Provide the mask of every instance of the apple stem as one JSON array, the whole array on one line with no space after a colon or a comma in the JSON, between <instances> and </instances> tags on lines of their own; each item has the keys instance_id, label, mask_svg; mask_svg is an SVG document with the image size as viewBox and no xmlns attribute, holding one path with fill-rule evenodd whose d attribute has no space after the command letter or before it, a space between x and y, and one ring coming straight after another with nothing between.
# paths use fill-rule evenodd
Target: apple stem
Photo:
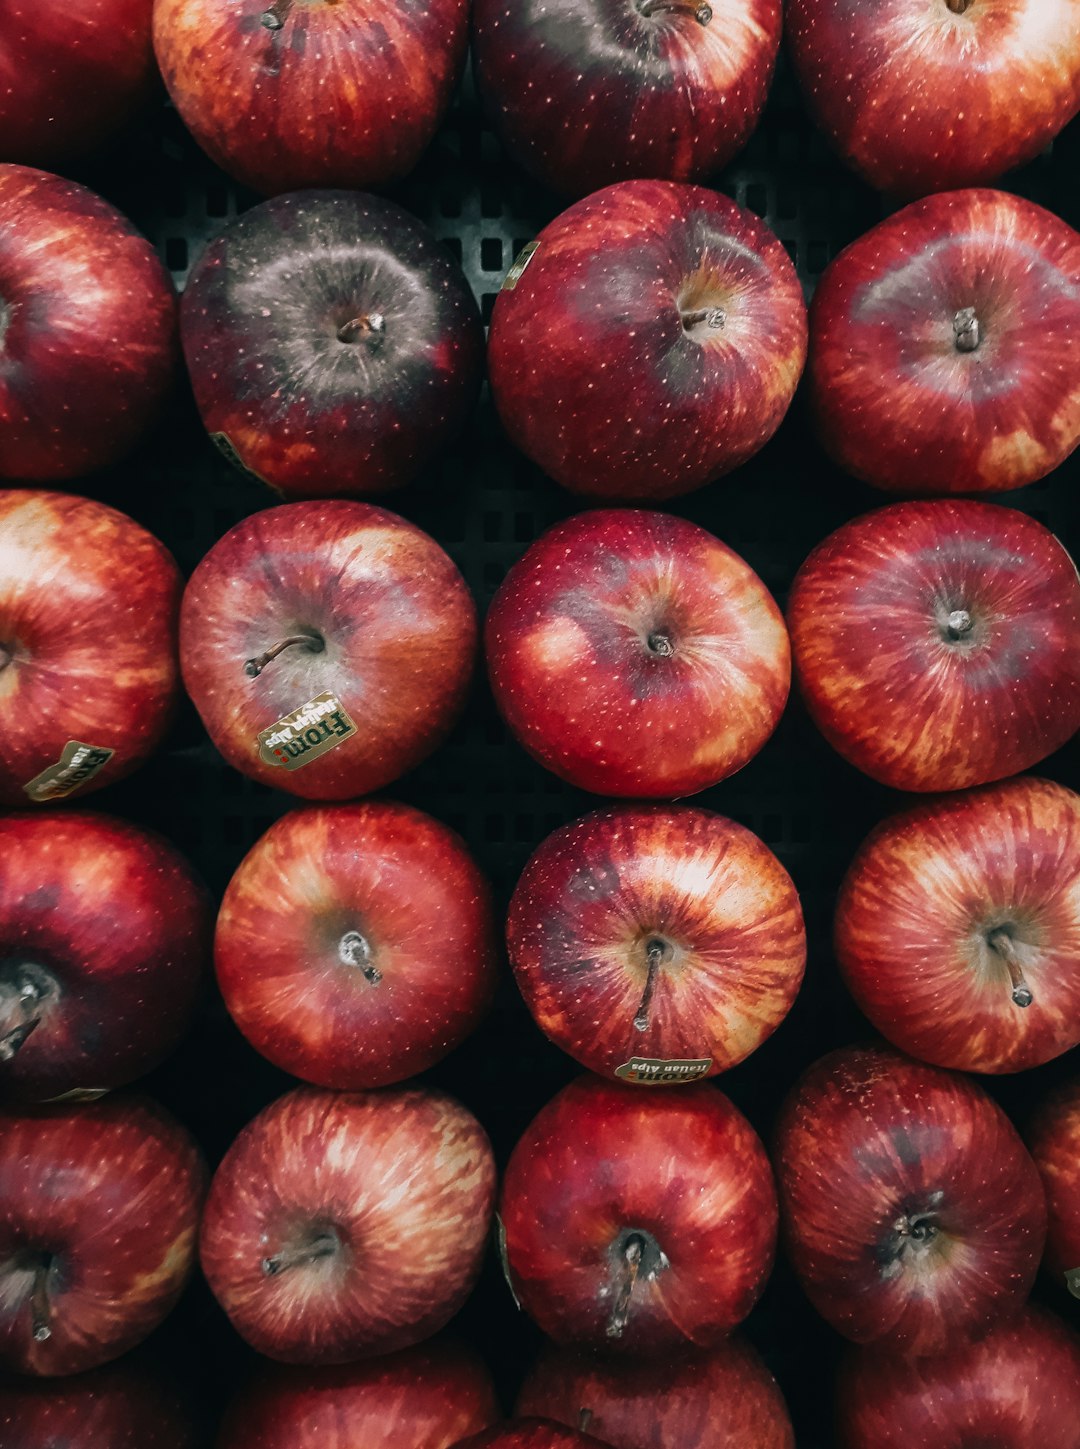
<instances>
[{"instance_id":1,"label":"apple stem","mask_svg":"<svg viewBox=\"0 0 1080 1449\"><path fill-rule=\"evenodd\" d=\"M261 23L267 30L278 31L282 29L293 6L294 0L274 0L274 2L260 17Z\"/></svg>"},{"instance_id":2,"label":"apple stem","mask_svg":"<svg viewBox=\"0 0 1080 1449\"><path fill-rule=\"evenodd\" d=\"M386 329L385 317L378 313L371 313L356 317L345 323L337 331L337 339L343 343L352 344L364 339L374 344L381 341Z\"/></svg>"},{"instance_id":3,"label":"apple stem","mask_svg":"<svg viewBox=\"0 0 1080 1449\"><path fill-rule=\"evenodd\" d=\"M1004 962L1008 970L1012 987L1012 1000L1018 1007L1027 1008L1033 1003L1033 995L1024 976L1016 951L1015 944L1006 928L1000 927L989 933L987 939L990 946Z\"/></svg>"},{"instance_id":4,"label":"apple stem","mask_svg":"<svg viewBox=\"0 0 1080 1449\"><path fill-rule=\"evenodd\" d=\"M47 1341L52 1335L50 1324L50 1305L48 1296L47 1281L48 1273L51 1266L51 1257L43 1257L35 1269L31 1298L31 1318L32 1334L34 1341L39 1343Z\"/></svg>"},{"instance_id":5,"label":"apple stem","mask_svg":"<svg viewBox=\"0 0 1080 1449\"><path fill-rule=\"evenodd\" d=\"M40 1022L40 1016L34 1014L43 994L33 982L24 981L20 986L12 1004L12 1015L15 1021L0 1037L0 1063L6 1063L13 1059Z\"/></svg>"},{"instance_id":6,"label":"apple stem","mask_svg":"<svg viewBox=\"0 0 1080 1449\"><path fill-rule=\"evenodd\" d=\"M682 314L682 325L685 330L704 322L710 329L723 329L726 324L726 313L720 308L703 308Z\"/></svg>"},{"instance_id":7,"label":"apple stem","mask_svg":"<svg viewBox=\"0 0 1080 1449\"><path fill-rule=\"evenodd\" d=\"M593 1411L587 1407L582 1407L579 1412L578 1421L578 1428L580 1433L587 1433L590 1425L593 1419Z\"/></svg>"},{"instance_id":8,"label":"apple stem","mask_svg":"<svg viewBox=\"0 0 1080 1449\"><path fill-rule=\"evenodd\" d=\"M692 15L702 26L707 26L713 18L713 9L708 3L682 3L682 0L646 0L639 7L639 13L647 18L659 13L684 13Z\"/></svg>"},{"instance_id":9,"label":"apple stem","mask_svg":"<svg viewBox=\"0 0 1080 1449\"><path fill-rule=\"evenodd\" d=\"M11 651L7 646L0 645L0 670L4 669L12 662L13 656Z\"/></svg>"},{"instance_id":10,"label":"apple stem","mask_svg":"<svg viewBox=\"0 0 1080 1449\"><path fill-rule=\"evenodd\" d=\"M266 1276L275 1276L294 1267L305 1265L336 1254L338 1246L337 1239L332 1234L324 1233L314 1238L310 1243L301 1248L283 1250L262 1260L262 1270Z\"/></svg>"},{"instance_id":11,"label":"apple stem","mask_svg":"<svg viewBox=\"0 0 1080 1449\"><path fill-rule=\"evenodd\" d=\"M953 322L955 345L958 351L966 353L976 351L981 341L980 325L974 307L968 307L960 310L954 315ZM950 1L951 8L961 14L966 5L959 7Z\"/></svg>"},{"instance_id":12,"label":"apple stem","mask_svg":"<svg viewBox=\"0 0 1080 1449\"><path fill-rule=\"evenodd\" d=\"M628 1238L623 1249L623 1261L620 1271L620 1284L616 1301L607 1325L606 1334L608 1338L620 1338L625 1330L628 1322L631 1297L639 1274L644 1245L643 1239L635 1234Z\"/></svg>"},{"instance_id":13,"label":"apple stem","mask_svg":"<svg viewBox=\"0 0 1080 1449\"><path fill-rule=\"evenodd\" d=\"M945 0L950 11L957 14L963 14L970 6L974 0Z\"/></svg>"},{"instance_id":14,"label":"apple stem","mask_svg":"<svg viewBox=\"0 0 1080 1449\"><path fill-rule=\"evenodd\" d=\"M669 635L661 631L657 631L649 634L646 641L647 646L651 653L664 658L672 657L675 651L675 647Z\"/></svg>"},{"instance_id":15,"label":"apple stem","mask_svg":"<svg viewBox=\"0 0 1080 1449\"><path fill-rule=\"evenodd\" d=\"M955 642L967 637L972 630L974 621L966 610L961 609L950 612L946 621L946 631L949 639Z\"/></svg>"},{"instance_id":16,"label":"apple stem","mask_svg":"<svg viewBox=\"0 0 1080 1449\"><path fill-rule=\"evenodd\" d=\"M664 953L663 943L653 940L648 943L647 952L647 975L644 989L637 1011L633 1020L633 1025L639 1032L647 1031L650 1021L650 1010L657 977Z\"/></svg>"},{"instance_id":17,"label":"apple stem","mask_svg":"<svg viewBox=\"0 0 1080 1449\"><path fill-rule=\"evenodd\" d=\"M1066 1287L1073 1297L1080 1299L1080 1267L1065 1271Z\"/></svg>"},{"instance_id":18,"label":"apple stem","mask_svg":"<svg viewBox=\"0 0 1080 1449\"><path fill-rule=\"evenodd\" d=\"M325 649L325 641L315 634L302 634L287 637L260 655L247 660L244 667L247 675L254 678L259 676L267 664L289 647L298 646L305 646L309 652L320 653Z\"/></svg>"},{"instance_id":19,"label":"apple stem","mask_svg":"<svg viewBox=\"0 0 1080 1449\"><path fill-rule=\"evenodd\" d=\"M376 984L382 980L382 974L370 961L371 949L365 937L359 931L349 931L339 941L339 958L344 964L359 968L362 974L369 983Z\"/></svg>"}]
</instances>

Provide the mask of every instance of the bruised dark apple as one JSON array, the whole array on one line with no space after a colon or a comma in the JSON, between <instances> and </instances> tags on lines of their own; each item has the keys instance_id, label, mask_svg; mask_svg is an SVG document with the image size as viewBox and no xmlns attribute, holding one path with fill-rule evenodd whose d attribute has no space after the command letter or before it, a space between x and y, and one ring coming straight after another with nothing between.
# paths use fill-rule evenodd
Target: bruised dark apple
<instances>
[{"instance_id":1,"label":"bruised dark apple","mask_svg":"<svg viewBox=\"0 0 1080 1449\"><path fill-rule=\"evenodd\" d=\"M479 0L473 12L473 51L479 88L498 135L512 156L554 190L579 196L628 177L659 177L683 181L702 180L732 159L750 137L763 109L780 45L781 0L589 0L585 4L561 0Z\"/></svg>"},{"instance_id":2,"label":"bruised dark apple","mask_svg":"<svg viewBox=\"0 0 1080 1449\"><path fill-rule=\"evenodd\" d=\"M478 309L461 270L425 226L399 206L377 197L343 191L314 191L282 196L245 212L212 241L191 272L181 307L181 337L196 400L206 428L227 456L287 498L380 493L407 482L461 430L475 402L481 376L483 341Z\"/></svg>"}]
</instances>

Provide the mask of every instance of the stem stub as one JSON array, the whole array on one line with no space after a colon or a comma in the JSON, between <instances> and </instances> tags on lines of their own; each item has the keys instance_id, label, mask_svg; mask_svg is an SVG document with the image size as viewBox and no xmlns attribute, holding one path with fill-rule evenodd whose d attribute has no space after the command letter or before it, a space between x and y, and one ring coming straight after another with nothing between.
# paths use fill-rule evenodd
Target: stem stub
<instances>
[{"instance_id":1,"label":"stem stub","mask_svg":"<svg viewBox=\"0 0 1080 1449\"><path fill-rule=\"evenodd\" d=\"M974 622L969 612L963 609L959 609L950 612L946 621L946 632L950 641L957 642L967 637L971 632L974 626Z\"/></svg>"},{"instance_id":2,"label":"stem stub","mask_svg":"<svg viewBox=\"0 0 1080 1449\"><path fill-rule=\"evenodd\" d=\"M979 347L981 340L981 331L979 322L974 307L968 307L960 310L954 315L953 322L954 337L956 349L963 353L974 352Z\"/></svg>"}]
</instances>

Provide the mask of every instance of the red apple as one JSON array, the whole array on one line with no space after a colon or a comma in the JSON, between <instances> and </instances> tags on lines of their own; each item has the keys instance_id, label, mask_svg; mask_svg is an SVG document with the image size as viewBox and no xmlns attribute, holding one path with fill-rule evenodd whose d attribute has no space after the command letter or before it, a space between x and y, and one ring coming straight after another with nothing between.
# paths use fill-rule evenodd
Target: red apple
<instances>
[{"instance_id":1,"label":"red apple","mask_svg":"<svg viewBox=\"0 0 1080 1449\"><path fill-rule=\"evenodd\" d=\"M631 5L608 0L583 8L570 2L478 0L473 16L473 52L478 84L500 138L511 156L554 190L581 195L629 177L661 177L683 181L703 179L727 164L749 139L764 107L780 44L781 0L638 0Z\"/></svg>"},{"instance_id":2,"label":"red apple","mask_svg":"<svg viewBox=\"0 0 1080 1449\"><path fill-rule=\"evenodd\" d=\"M549 1420L530 1418L516 1420L461 1441L455 1449L588 1449L599 1445L600 1441L591 1436L568 1429Z\"/></svg>"},{"instance_id":3,"label":"red apple","mask_svg":"<svg viewBox=\"0 0 1080 1449\"><path fill-rule=\"evenodd\" d=\"M907 494L974 493L1016 488L1044 477L1080 444L1080 391L1074 383L1080 368L1080 235L1053 214L1023 199L999 191L971 190L926 198L889 217L837 256L822 276L811 307L809 382L820 438L839 466L879 488Z\"/></svg>"},{"instance_id":4,"label":"red apple","mask_svg":"<svg viewBox=\"0 0 1080 1449\"><path fill-rule=\"evenodd\" d=\"M984 1091L967 1079L877 1048L850 1048L829 1054L809 1069L789 1095L781 1116L775 1155L788 1253L809 1299L821 1315L844 1337L913 1356L939 1354L967 1339L978 1337L1022 1307L1034 1280L1045 1238L1046 1206L1037 1171L1011 1123Z\"/></svg>"},{"instance_id":5,"label":"red apple","mask_svg":"<svg viewBox=\"0 0 1080 1449\"><path fill-rule=\"evenodd\" d=\"M90 1105L42 1107L17 1115L0 1111L0 1366L45 1376L75 1374L114 1359L145 1338L170 1313L194 1267L198 1220L205 1190L205 1170L198 1149L186 1130L153 1102L141 1097L110 1097Z\"/></svg>"},{"instance_id":6,"label":"red apple","mask_svg":"<svg viewBox=\"0 0 1080 1449\"><path fill-rule=\"evenodd\" d=\"M876 188L909 196L992 181L1008 169L1033 159L1080 109L1080 34L1073 0L876 0L871 4L839 3L835 0L785 0L785 32L794 66L812 114L848 163Z\"/></svg>"},{"instance_id":7,"label":"red apple","mask_svg":"<svg viewBox=\"0 0 1080 1449\"><path fill-rule=\"evenodd\" d=\"M181 1395L177 1386L147 1375L144 1365L125 1361L64 1380L9 1379L0 1384L0 1440L7 1449L200 1449L201 1443L188 1410L188 1394Z\"/></svg>"},{"instance_id":8,"label":"red apple","mask_svg":"<svg viewBox=\"0 0 1080 1449\"><path fill-rule=\"evenodd\" d=\"M1042 1179L1047 1199L1048 1219L1045 1265L1056 1277L1060 1274L1072 1295L1080 1299L1080 1079L1075 1079L1055 1092L1041 1107L1029 1132L1029 1147Z\"/></svg>"},{"instance_id":9,"label":"red apple","mask_svg":"<svg viewBox=\"0 0 1080 1449\"><path fill-rule=\"evenodd\" d=\"M668 798L695 793L736 772L760 751L778 724L790 687L790 646L781 613L760 579L741 558L705 530L684 520L655 512L604 509L578 514L548 530L511 569L494 598L484 629L488 666L496 702L516 737L542 765L580 788L607 795Z\"/></svg>"},{"instance_id":10,"label":"red apple","mask_svg":"<svg viewBox=\"0 0 1080 1449\"><path fill-rule=\"evenodd\" d=\"M735 1337L708 1353L681 1360L650 1363L611 1361L547 1348L529 1372L516 1405L518 1415L541 1414L588 1432L617 1449L757 1449L795 1449L794 1434L781 1390L754 1350Z\"/></svg>"},{"instance_id":11,"label":"red apple","mask_svg":"<svg viewBox=\"0 0 1080 1449\"><path fill-rule=\"evenodd\" d=\"M464 703L477 648L476 608L459 571L433 539L405 520L372 505L340 500L284 505L249 516L221 538L195 570L184 595L180 622L183 680L214 743L230 764L256 780L310 799L346 799L383 787L424 759L446 735Z\"/></svg>"},{"instance_id":12,"label":"red apple","mask_svg":"<svg viewBox=\"0 0 1080 1449\"><path fill-rule=\"evenodd\" d=\"M388 182L410 172L433 136L461 76L467 44L468 0L428 0L420 7L392 8L365 0L335 0L329 4L268 0L154 0L153 36L158 62L174 103L189 130L215 163L244 185L269 194L316 186L360 187Z\"/></svg>"},{"instance_id":13,"label":"red apple","mask_svg":"<svg viewBox=\"0 0 1080 1449\"><path fill-rule=\"evenodd\" d=\"M807 942L798 895L788 874L767 846L749 830L717 814L689 807L619 806L596 812L553 833L531 857L513 895L506 927L509 955L524 998L540 1027L564 1050L595 1073L646 1083L687 1081L726 1070L749 1056L786 1016L802 982Z\"/></svg>"},{"instance_id":14,"label":"red apple","mask_svg":"<svg viewBox=\"0 0 1080 1449\"><path fill-rule=\"evenodd\" d=\"M261 1353L285 1363L344 1363L410 1346L439 1331L463 1304L477 1278L488 1241L495 1190L495 1166L488 1138L474 1116L448 1096L416 1087L347 1095L303 1087L287 1094L262 1111L233 1143L214 1177L202 1224L201 1261L211 1288L240 1335Z\"/></svg>"},{"instance_id":15,"label":"red apple","mask_svg":"<svg viewBox=\"0 0 1080 1449\"><path fill-rule=\"evenodd\" d=\"M900 1049L933 1064L969 1071L1010 1072L1041 1065L1080 1043L1080 797L1060 785L1023 777L922 805L884 821L862 846L847 875L838 899L835 935L837 957L852 995L877 1029Z\"/></svg>"},{"instance_id":16,"label":"red apple","mask_svg":"<svg viewBox=\"0 0 1080 1449\"><path fill-rule=\"evenodd\" d=\"M281 1368L263 1371L231 1406L218 1440L218 1449L444 1449L500 1420L500 1415L489 1373L475 1354L452 1342L418 1346L365 1364L315 1369Z\"/></svg>"},{"instance_id":17,"label":"red apple","mask_svg":"<svg viewBox=\"0 0 1080 1449\"><path fill-rule=\"evenodd\" d=\"M31 490L0 490L0 806L52 803L97 789L130 773L157 749L170 722L179 685L176 651L177 617L183 580L166 548L128 517L98 503L69 495Z\"/></svg>"},{"instance_id":18,"label":"red apple","mask_svg":"<svg viewBox=\"0 0 1080 1449\"><path fill-rule=\"evenodd\" d=\"M795 269L778 239L756 216L710 190L665 181L635 180L615 184L577 203L548 225L507 276L495 304L489 336L489 378L498 413L512 441L558 483L575 492L606 498L661 500L696 490L746 461L772 437L789 406L805 362L807 338L806 308ZM629 4L624 25L637 24Z\"/></svg>"},{"instance_id":19,"label":"red apple","mask_svg":"<svg viewBox=\"0 0 1080 1449\"><path fill-rule=\"evenodd\" d=\"M190 1024L210 946L212 920L209 896L187 862L165 839L105 815L53 812L0 818L0 1093L29 1101L120 1086L147 1072L173 1050Z\"/></svg>"},{"instance_id":20,"label":"red apple","mask_svg":"<svg viewBox=\"0 0 1080 1449\"><path fill-rule=\"evenodd\" d=\"M980 1342L911 1362L890 1354L863 1350L853 1354L841 1377L838 1415L841 1449L977 1449L1076 1449L1080 1410L1080 1339L1053 1316L1031 1308L1010 1323L996 1329Z\"/></svg>"},{"instance_id":21,"label":"red apple","mask_svg":"<svg viewBox=\"0 0 1080 1449\"><path fill-rule=\"evenodd\" d=\"M430 817L405 805L379 801L296 811L277 821L245 857L225 893L214 939L217 976L229 1012L251 1044L277 1066L317 1085L347 1090L391 1084L427 1070L470 1034L492 1001L496 975L495 933L489 889L459 836Z\"/></svg>"},{"instance_id":22,"label":"red apple","mask_svg":"<svg viewBox=\"0 0 1080 1449\"><path fill-rule=\"evenodd\" d=\"M542 1110L512 1152L503 1184L500 1209L508 1278L520 1305L556 1343L657 1358L683 1348L715 1346L747 1315L761 1293L774 1259L777 1213L775 1189L766 1153L751 1125L723 1094L706 1082L687 1086L677 1093L658 1093L585 1075L569 1085Z\"/></svg>"},{"instance_id":23,"label":"red apple","mask_svg":"<svg viewBox=\"0 0 1080 1449\"><path fill-rule=\"evenodd\" d=\"M286 497L379 493L407 482L459 432L475 403L482 368L483 337L478 308L460 268L422 223L390 201L349 192L302 192L268 201L243 214L213 240L191 273L181 308L182 340L196 400L206 428L227 457ZM282 276L288 276L287 298L282 295ZM310 15L334 12L311 7Z\"/></svg>"},{"instance_id":24,"label":"red apple","mask_svg":"<svg viewBox=\"0 0 1080 1449\"><path fill-rule=\"evenodd\" d=\"M22 480L68 480L114 463L128 452L156 420L172 380L176 348L176 302L170 278L148 241L113 207L82 186L25 166L0 166L0 478ZM5 151L3 67L0 63L0 151ZM55 21L68 27L80 24L66 12ZM85 94L81 89L71 97L81 106Z\"/></svg>"},{"instance_id":25,"label":"red apple","mask_svg":"<svg viewBox=\"0 0 1080 1449\"><path fill-rule=\"evenodd\" d=\"M1069 740L1080 727L1080 582L1075 565L1056 536L1026 514L983 502L940 500L893 504L844 524L810 554L791 586L788 615L797 678L810 714L828 741L849 762L886 786L912 791L954 790L998 780L1033 766Z\"/></svg>"},{"instance_id":26,"label":"red apple","mask_svg":"<svg viewBox=\"0 0 1080 1449\"><path fill-rule=\"evenodd\" d=\"M76 8L62 0L35 0L29 4L5 0L0 10L0 160L52 165L95 150L137 112L152 93L157 72L151 42L151 0L82 0Z\"/></svg>"}]
</instances>

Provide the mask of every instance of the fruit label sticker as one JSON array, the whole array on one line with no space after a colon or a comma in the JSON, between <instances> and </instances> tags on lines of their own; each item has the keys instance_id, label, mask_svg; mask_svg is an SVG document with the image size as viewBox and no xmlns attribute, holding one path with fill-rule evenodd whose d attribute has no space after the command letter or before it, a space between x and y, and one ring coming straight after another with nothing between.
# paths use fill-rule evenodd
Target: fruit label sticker
<instances>
[{"instance_id":1,"label":"fruit label sticker","mask_svg":"<svg viewBox=\"0 0 1080 1449\"><path fill-rule=\"evenodd\" d=\"M269 487L281 496L280 491L255 471L247 466L227 434L220 432L210 433L211 440L228 462L236 468L251 478Z\"/></svg>"},{"instance_id":2,"label":"fruit label sticker","mask_svg":"<svg viewBox=\"0 0 1080 1449\"><path fill-rule=\"evenodd\" d=\"M281 766L290 771L303 767L338 746L356 732L356 725L335 694L327 692L319 695L258 733L259 756L267 764Z\"/></svg>"},{"instance_id":3,"label":"fruit label sticker","mask_svg":"<svg viewBox=\"0 0 1080 1449\"><path fill-rule=\"evenodd\" d=\"M711 1058L672 1060L632 1057L629 1061L616 1069L615 1076L634 1083L654 1085L673 1084L695 1081L706 1075L713 1063Z\"/></svg>"},{"instance_id":4,"label":"fruit label sticker","mask_svg":"<svg viewBox=\"0 0 1080 1449\"><path fill-rule=\"evenodd\" d=\"M502 290L513 290L538 249L540 242L535 240L526 244L522 249L508 271L502 285Z\"/></svg>"},{"instance_id":5,"label":"fruit label sticker","mask_svg":"<svg viewBox=\"0 0 1080 1449\"><path fill-rule=\"evenodd\" d=\"M115 752L111 749L95 746L77 741L70 741L65 745L58 762L48 767L22 787L32 802L43 803L68 796L90 781L112 758Z\"/></svg>"},{"instance_id":6,"label":"fruit label sticker","mask_svg":"<svg viewBox=\"0 0 1080 1449\"><path fill-rule=\"evenodd\" d=\"M512 1279L508 1256L505 1226L500 1216L495 1214L495 1233L497 1250L505 1279L517 1308L521 1311L521 1305Z\"/></svg>"},{"instance_id":7,"label":"fruit label sticker","mask_svg":"<svg viewBox=\"0 0 1080 1449\"><path fill-rule=\"evenodd\" d=\"M1069 1292L1076 1298L1080 1299L1080 1267L1069 1270L1065 1274L1066 1284Z\"/></svg>"}]
</instances>

